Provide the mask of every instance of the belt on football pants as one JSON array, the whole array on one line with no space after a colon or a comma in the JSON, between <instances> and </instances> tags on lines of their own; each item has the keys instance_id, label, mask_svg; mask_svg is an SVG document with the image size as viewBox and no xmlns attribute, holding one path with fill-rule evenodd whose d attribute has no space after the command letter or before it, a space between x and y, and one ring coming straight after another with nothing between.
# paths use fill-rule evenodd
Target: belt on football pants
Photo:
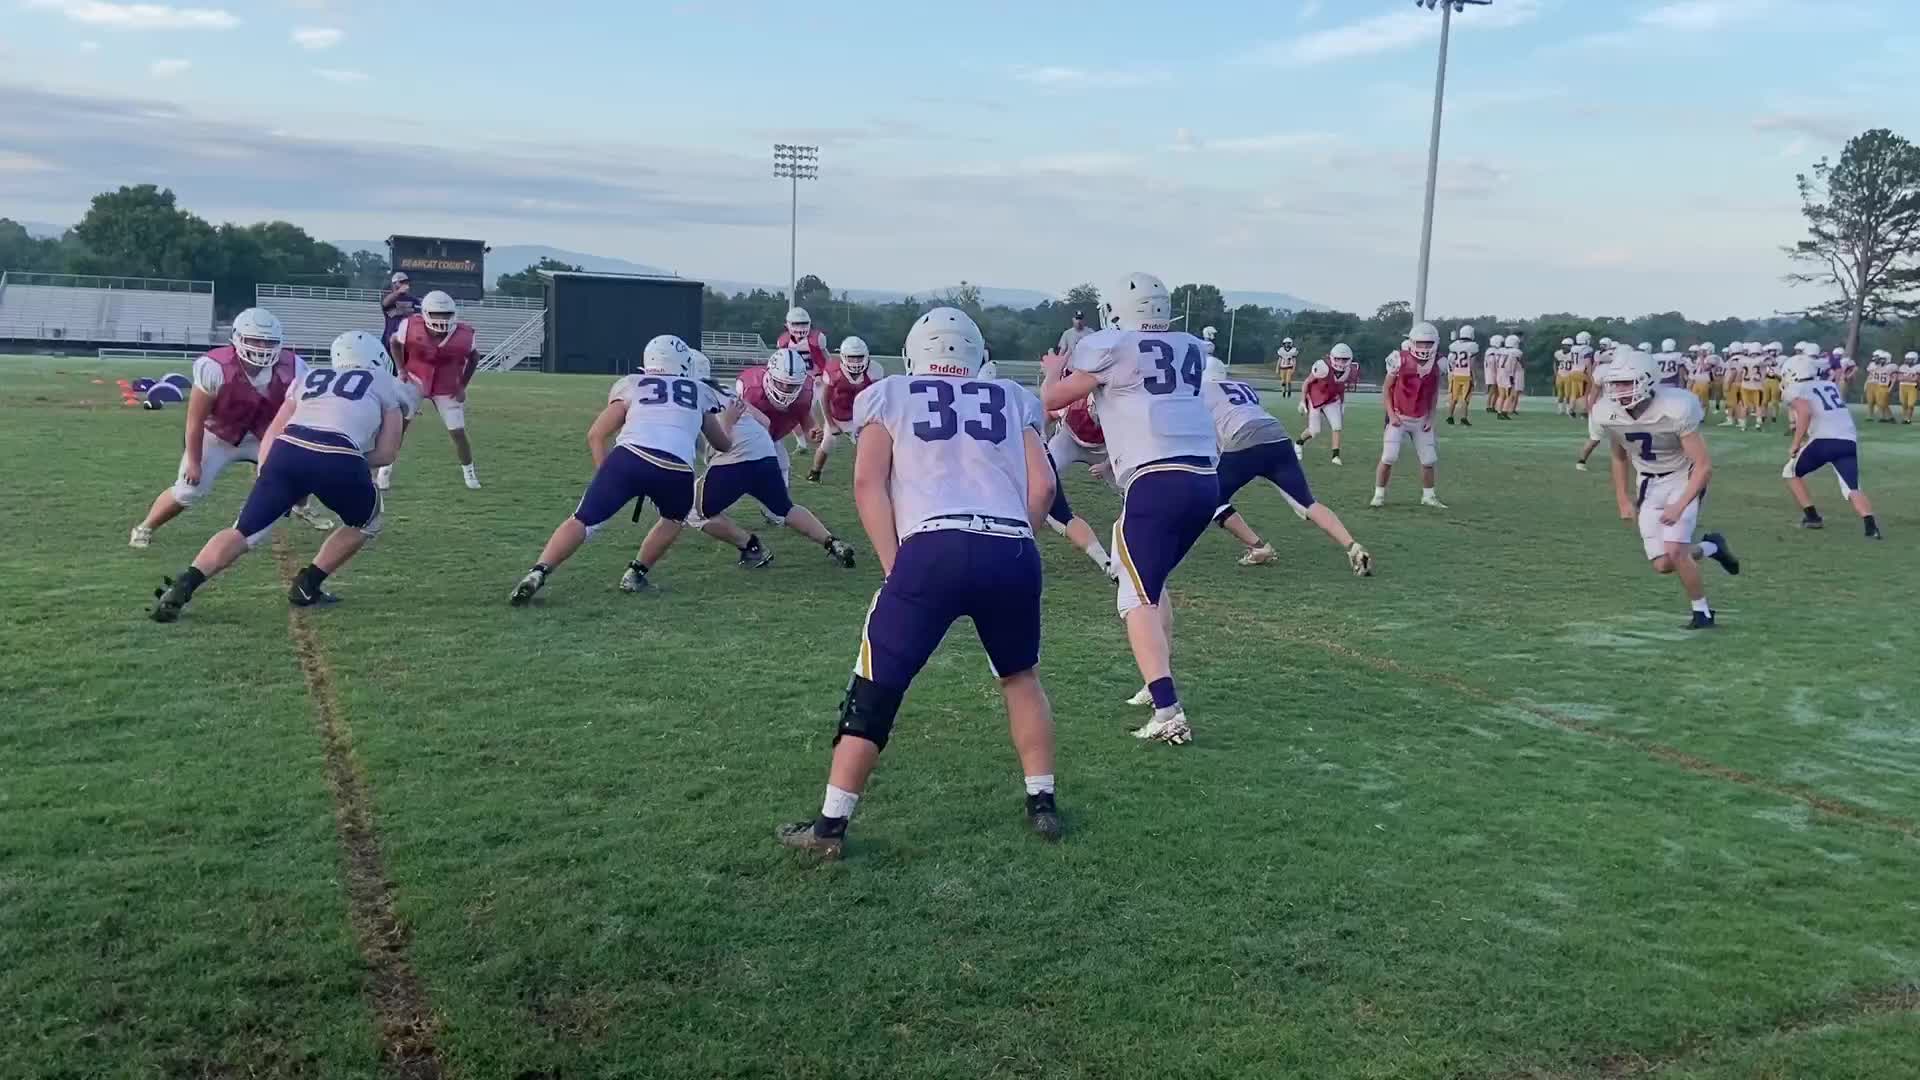
<instances>
[{"instance_id":1,"label":"belt on football pants","mask_svg":"<svg viewBox=\"0 0 1920 1080\"><path fill-rule=\"evenodd\" d=\"M976 532L991 535L1031 539L1033 532L1030 524L1023 521L992 516L957 514L927 519L901 539L904 540L924 532L960 530Z\"/></svg>"}]
</instances>

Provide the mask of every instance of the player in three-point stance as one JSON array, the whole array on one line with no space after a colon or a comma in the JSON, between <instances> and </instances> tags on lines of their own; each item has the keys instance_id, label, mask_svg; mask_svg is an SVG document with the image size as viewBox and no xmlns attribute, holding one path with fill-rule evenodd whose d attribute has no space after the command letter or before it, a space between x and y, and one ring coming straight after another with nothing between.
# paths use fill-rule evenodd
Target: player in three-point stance
<instances>
[{"instance_id":1,"label":"player in three-point stance","mask_svg":"<svg viewBox=\"0 0 1920 1080\"><path fill-rule=\"evenodd\" d=\"M1421 466L1422 482L1421 505L1445 510L1436 492L1437 439L1433 427L1433 413L1439 386L1438 356L1439 334L1433 323L1417 323L1409 337L1410 347L1390 356L1381 395L1387 411L1382 454L1376 470L1376 484L1370 507L1384 507L1392 467L1397 462L1403 442L1411 437Z\"/></svg>"},{"instance_id":2,"label":"player in three-point stance","mask_svg":"<svg viewBox=\"0 0 1920 1080\"><path fill-rule=\"evenodd\" d=\"M1054 410L1093 394L1116 477L1123 491L1121 517L1113 528L1113 553L1121 568L1117 602L1145 688L1133 701L1154 706L1152 718L1134 736L1179 745L1192 739L1191 727L1180 703L1170 667L1172 608L1166 589L1167 578L1208 527L1219 504L1215 465L1217 449L1211 416L1200 395L1205 355L1202 341L1188 333L1171 331L1171 299L1165 283L1152 275L1135 272L1102 295L1104 329L1081 340L1065 365L1057 356L1044 361L1043 402Z\"/></svg>"},{"instance_id":3,"label":"player in three-point stance","mask_svg":"<svg viewBox=\"0 0 1920 1080\"><path fill-rule=\"evenodd\" d=\"M1278 558L1274 548L1255 533L1231 503L1232 496L1255 479L1263 478L1275 485L1296 515L1315 524L1346 551L1351 569L1359 576L1371 576L1373 563L1368 552L1351 535L1331 509L1315 501L1293 444L1283 424L1265 409L1254 386L1229 379L1225 364L1209 357L1204 368L1202 396L1211 414L1220 451L1217 473L1221 504L1213 521L1237 538L1247 550L1239 562L1243 566L1263 565Z\"/></svg>"},{"instance_id":4,"label":"player in three-point stance","mask_svg":"<svg viewBox=\"0 0 1920 1080\"><path fill-rule=\"evenodd\" d=\"M291 348L284 347L280 321L270 312L258 307L244 310L235 319L229 345L212 349L195 361L192 371L192 389L186 412L184 447L175 484L157 496L144 519L131 530L130 547L147 549L155 531L201 499L224 470L234 462L257 462L266 431L287 399L288 389L305 379L308 369ZM332 528L334 522L308 507L303 500L293 508L293 515L320 531Z\"/></svg>"},{"instance_id":5,"label":"player in three-point stance","mask_svg":"<svg viewBox=\"0 0 1920 1080\"><path fill-rule=\"evenodd\" d=\"M819 482L837 434L854 439L853 408L856 397L876 380L886 377L884 369L871 361L867 344L858 336L850 336L842 342L838 355L829 358L817 383L823 400L824 427L815 431L813 441L816 445L812 466L807 475L808 482Z\"/></svg>"},{"instance_id":6,"label":"player in three-point stance","mask_svg":"<svg viewBox=\"0 0 1920 1080\"><path fill-rule=\"evenodd\" d=\"M869 609L853 674L842 702L825 796L817 817L777 829L779 843L830 858L841 855L850 818L888 739L904 696L955 620L970 618L1001 688L1013 743L1024 775L1028 826L1044 839L1058 839L1062 829L1055 802L1054 737L1050 705L1036 673L1041 637L1042 570L1030 523L1045 512L1054 478L1041 444L1042 409L1031 392L1012 381L977 378L986 351L979 330L963 311L940 307L917 319L905 342L907 377L883 380L856 400L855 501L885 577Z\"/></svg>"},{"instance_id":7,"label":"player in three-point stance","mask_svg":"<svg viewBox=\"0 0 1920 1080\"><path fill-rule=\"evenodd\" d=\"M659 515L623 575L619 588L630 593L649 588L648 575L679 537L693 503L695 483L692 465L698 440L703 434L717 450L732 446L728 430L744 407L737 399L722 408L716 392L702 379L703 357L675 335L659 335L645 346L641 372L615 381L606 405L591 425L586 437L596 470L573 513L555 529L536 562L511 591L508 602L517 607L528 603L547 583L552 573L630 502L652 501Z\"/></svg>"},{"instance_id":8,"label":"player in three-point stance","mask_svg":"<svg viewBox=\"0 0 1920 1080\"><path fill-rule=\"evenodd\" d=\"M1058 413L1060 422L1046 443L1047 455L1055 475L1054 495L1046 515L1047 526L1080 549L1117 586L1119 569L1100 542L1093 528L1072 509L1065 492L1064 471L1074 463L1085 463L1095 475L1103 476L1112 484L1112 467L1106 447L1105 435L1096 416L1094 416L1091 396L1073 403Z\"/></svg>"},{"instance_id":9,"label":"player in three-point stance","mask_svg":"<svg viewBox=\"0 0 1920 1080\"><path fill-rule=\"evenodd\" d=\"M1293 397L1295 392L1294 385L1298 362L1298 349L1291 337L1285 337L1278 349L1276 356L1276 373L1281 384L1281 393L1283 397Z\"/></svg>"},{"instance_id":10,"label":"player in three-point stance","mask_svg":"<svg viewBox=\"0 0 1920 1080\"><path fill-rule=\"evenodd\" d=\"M825 424L823 379L830 357L824 333L814 327L809 312L795 305L786 313L781 334L777 337L775 349L798 349L804 357L808 370L812 404L808 422L794 432L795 448L805 453L811 449L808 437L810 431L823 429ZM786 460L783 454L782 465L786 469Z\"/></svg>"},{"instance_id":11,"label":"player in three-point stance","mask_svg":"<svg viewBox=\"0 0 1920 1080\"><path fill-rule=\"evenodd\" d=\"M422 400L432 402L452 441L466 488L478 490L480 486L465 423L466 390L480 359L471 325L457 320L458 306L447 293L435 290L422 299L419 312L408 317L391 338L391 351L396 368L413 384ZM391 485L392 465L381 467L375 480L382 491Z\"/></svg>"},{"instance_id":12,"label":"player in three-point stance","mask_svg":"<svg viewBox=\"0 0 1920 1080\"><path fill-rule=\"evenodd\" d=\"M1819 529L1825 525L1808 492L1804 478L1824 466L1832 466L1839 479L1842 493L1863 520L1865 537L1874 540L1883 539L1870 501L1859 485L1857 428L1840 388L1829 379L1817 357L1796 354L1784 363L1787 381L1782 393L1791 421L1792 444L1782 477L1803 514L1802 528Z\"/></svg>"},{"instance_id":13,"label":"player in three-point stance","mask_svg":"<svg viewBox=\"0 0 1920 1080\"><path fill-rule=\"evenodd\" d=\"M758 568L771 563L773 555L760 539L726 517L724 512L743 497L752 497L773 518L823 547L830 557L849 569L855 564L853 548L833 535L812 511L792 502L781 441L810 420L814 396L805 355L795 347L774 350L765 365L744 370L734 384L734 396L744 401L744 409L732 425L730 448L714 447L705 472L696 483L696 507L704 534L739 549L741 567Z\"/></svg>"},{"instance_id":14,"label":"player in three-point stance","mask_svg":"<svg viewBox=\"0 0 1920 1080\"><path fill-rule=\"evenodd\" d=\"M266 539L275 523L299 502L313 495L340 517L343 527L334 530L289 586L288 601L297 607L335 603L322 584L381 530L381 502L368 468L391 461L401 445L408 396L390 372L388 356L376 336L360 330L340 335L331 346L331 367L306 371L297 390L288 394L260 441L258 478L234 525L214 535L178 577L166 579L150 615L156 622L175 622L198 588Z\"/></svg>"},{"instance_id":15,"label":"player in three-point stance","mask_svg":"<svg viewBox=\"0 0 1920 1080\"><path fill-rule=\"evenodd\" d=\"M1699 429L1705 415L1696 398L1686 390L1658 385L1655 361L1649 354L1621 347L1600 375L1604 391L1590 419L1590 435L1610 441L1613 485L1621 520L1636 522L1645 554L1656 573L1678 575L1692 608L1689 629L1713 629L1717 622L1706 597L1697 558L1712 558L1729 574L1739 574L1740 564L1720 533L1707 533L1697 545L1692 539L1703 496L1711 478L1712 467L1705 438Z\"/></svg>"},{"instance_id":16,"label":"player in three-point stance","mask_svg":"<svg viewBox=\"0 0 1920 1080\"><path fill-rule=\"evenodd\" d=\"M1342 466L1341 451L1345 395L1356 374L1351 347L1344 343L1336 343L1324 360L1316 361L1310 370L1300 411L1307 415L1306 429L1296 448L1303 453L1308 443L1319 435L1323 425L1330 430L1331 465Z\"/></svg>"}]
</instances>

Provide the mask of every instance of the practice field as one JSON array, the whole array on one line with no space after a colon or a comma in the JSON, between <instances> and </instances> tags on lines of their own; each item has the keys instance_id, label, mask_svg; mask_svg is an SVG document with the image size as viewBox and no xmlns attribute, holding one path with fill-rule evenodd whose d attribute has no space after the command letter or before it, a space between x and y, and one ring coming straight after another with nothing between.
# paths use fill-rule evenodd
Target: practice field
<instances>
[{"instance_id":1,"label":"practice field","mask_svg":"<svg viewBox=\"0 0 1920 1080\"><path fill-rule=\"evenodd\" d=\"M1534 400L1518 421L1441 429L1443 512L1422 510L1410 451L1385 510L1368 511L1378 407L1357 405L1344 469L1309 451L1313 484L1377 557L1377 577L1353 579L1339 550L1263 489L1238 502L1285 560L1250 570L1216 530L1177 574L1176 668L1197 737L1182 749L1133 741L1135 674L1104 578L1049 532L1044 679L1056 709L1065 842L1049 847L1024 832L1018 770L985 661L966 627L953 634L910 697L839 865L818 866L773 844L774 825L817 811L837 708L877 574L850 503L850 454L797 494L863 553L850 572L790 532L765 533L777 563L747 574L729 550L689 533L637 598L613 587L641 532L619 518L521 611L504 600L590 474L583 437L607 380L533 375L482 377L469 410L484 491L466 492L437 419L415 426L395 474L386 535L334 581L339 607L289 618L283 582L319 539L294 526L200 593L177 626L144 618L153 588L233 516L249 481L243 469L138 553L126 533L175 470L183 412L127 410L93 360L0 362L0 438L9 516L0 569L0 1002L0 1077L365 1077L1900 1077L1920 1074L1920 628L1920 433L1866 424L1862 467L1890 539L1869 545L1828 475L1813 484L1829 528L1803 533L1778 478L1785 438L1709 428L1717 469L1702 524L1727 532L1746 572L1706 571L1723 629L1689 635L1679 586L1648 572L1598 470L1572 470L1585 429ZM1104 531L1118 504L1081 470L1068 481L1078 509Z\"/></svg>"}]
</instances>

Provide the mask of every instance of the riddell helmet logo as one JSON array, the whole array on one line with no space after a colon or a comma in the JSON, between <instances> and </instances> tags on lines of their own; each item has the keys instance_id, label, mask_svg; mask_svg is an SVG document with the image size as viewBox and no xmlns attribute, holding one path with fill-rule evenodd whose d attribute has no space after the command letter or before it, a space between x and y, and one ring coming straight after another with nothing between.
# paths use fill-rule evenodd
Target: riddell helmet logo
<instances>
[{"instance_id":1,"label":"riddell helmet logo","mask_svg":"<svg viewBox=\"0 0 1920 1080\"><path fill-rule=\"evenodd\" d=\"M973 373L965 365L955 362L934 361L928 365L929 373L942 375L967 376Z\"/></svg>"}]
</instances>

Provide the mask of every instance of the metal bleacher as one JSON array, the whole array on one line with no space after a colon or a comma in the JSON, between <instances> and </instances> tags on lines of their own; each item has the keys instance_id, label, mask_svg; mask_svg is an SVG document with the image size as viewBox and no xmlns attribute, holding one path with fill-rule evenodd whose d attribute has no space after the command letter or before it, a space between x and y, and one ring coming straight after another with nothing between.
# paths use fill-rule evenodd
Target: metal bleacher
<instances>
[{"instance_id":1,"label":"metal bleacher","mask_svg":"<svg viewBox=\"0 0 1920 1080\"><path fill-rule=\"evenodd\" d=\"M380 290L262 284L256 287L256 303L279 317L289 344L304 354L324 353L338 335L349 330L381 330ZM544 304L538 299L500 296L460 303L460 319L474 327L476 346L483 355L481 367L486 370L507 370L542 354L544 339Z\"/></svg>"},{"instance_id":2,"label":"metal bleacher","mask_svg":"<svg viewBox=\"0 0 1920 1080\"><path fill-rule=\"evenodd\" d=\"M55 274L8 271L0 274L0 339L43 342L116 343L205 347L214 335L214 295L211 281Z\"/></svg>"},{"instance_id":3,"label":"metal bleacher","mask_svg":"<svg viewBox=\"0 0 1920 1080\"><path fill-rule=\"evenodd\" d=\"M752 334L717 332L702 332L700 349L712 362L715 379L736 377L745 368L764 364L773 349L759 333ZM904 373L904 359L900 357L875 355L871 358L890 374ZM1039 364L1030 364L1034 372L1034 382L1038 379Z\"/></svg>"}]
</instances>

